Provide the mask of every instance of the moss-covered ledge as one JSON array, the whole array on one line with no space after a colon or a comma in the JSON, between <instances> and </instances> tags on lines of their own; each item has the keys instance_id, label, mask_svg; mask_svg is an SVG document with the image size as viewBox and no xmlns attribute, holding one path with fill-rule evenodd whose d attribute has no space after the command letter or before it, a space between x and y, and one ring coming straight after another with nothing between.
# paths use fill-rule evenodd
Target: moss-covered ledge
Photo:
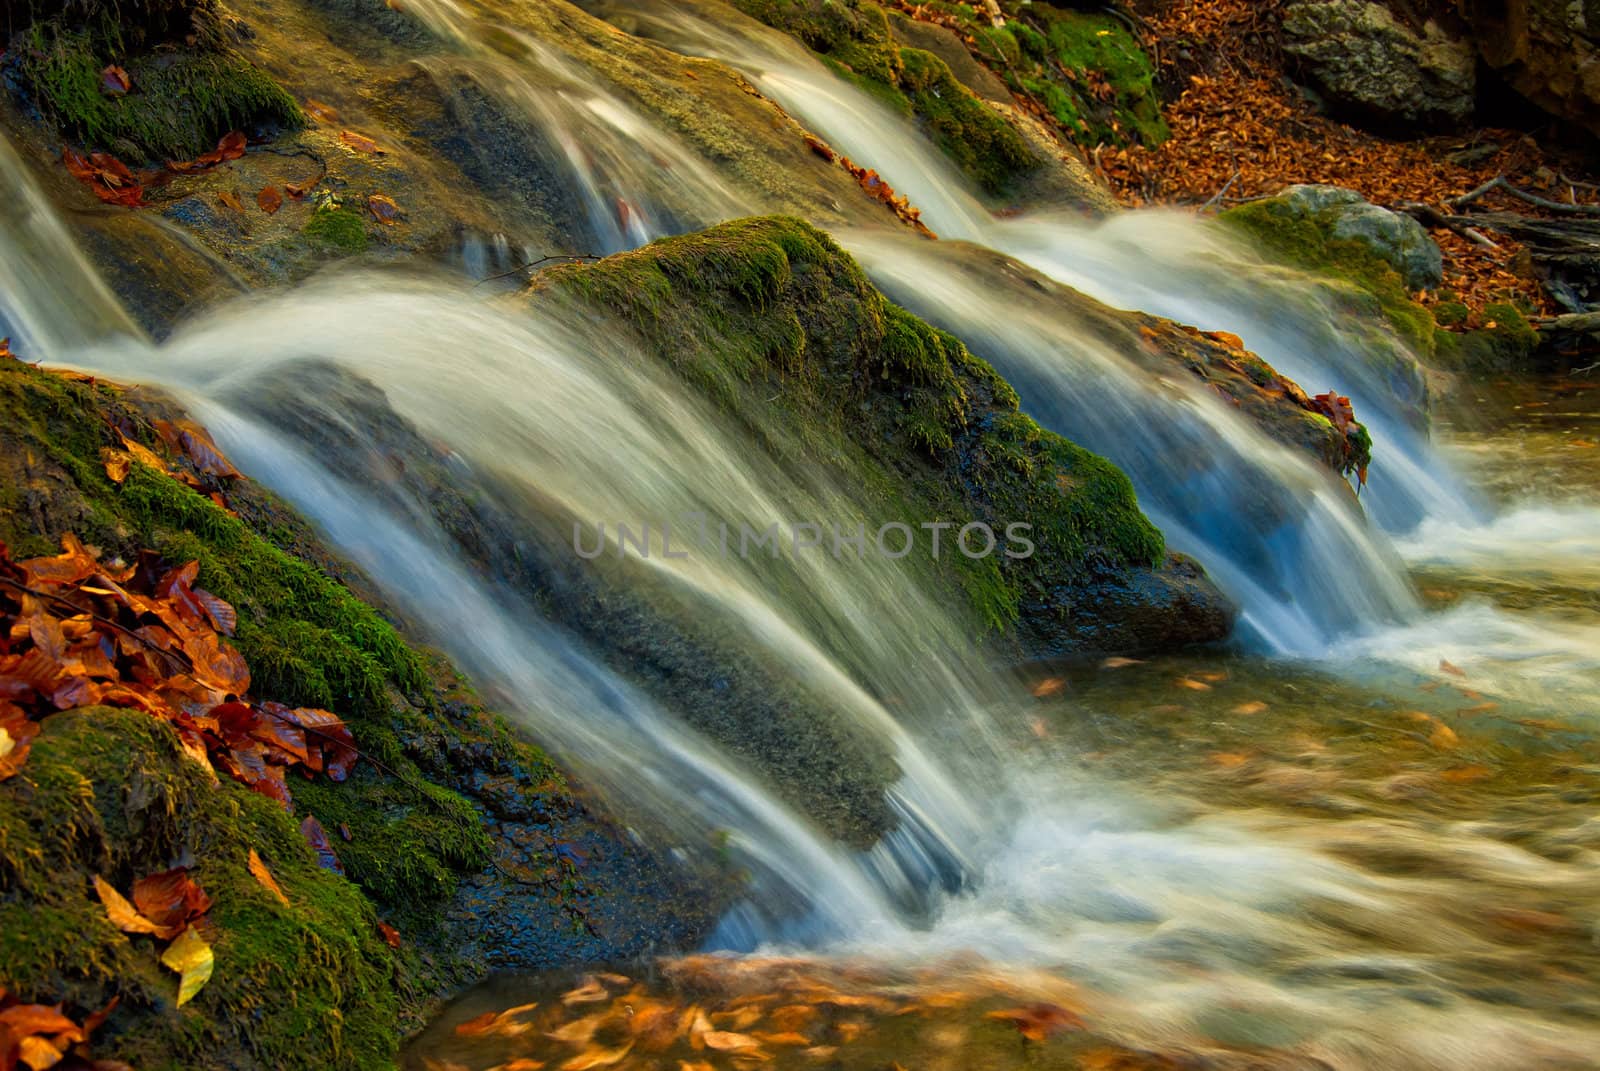
<instances>
[{"instance_id":1,"label":"moss-covered ledge","mask_svg":"<svg viewBox=\"0 0 1600 1071\"><path fill-rule=\"evenodd\" d=\"M136 463L120 485L107 478L100 452L126 435L162 452L150 418L164 403L104 384L80 381L0 358L0 537L17 557L54 552L62 533L75 533L109 561L150 547L174 562L198 560L200 585L236 605L240 622L233 642L250 664L256 696L331 709L348 723L364 757L346 782L296 782L294 816L230 781L216 785L184 756L167 727L140 713L99 709L51 715L22 771L0 784L0 985L29 1001L67 1001L80 1015L122 995L97 1050L143 1067L356 1068L391 1066L402 1035L437 998L498 968L635 955L658 941L692 943L705 915L661 918L637 896L642 884L672 892L682 881L587 808L544 754L480 704L440 657L407 644L390 621L336 576L364 588L361 579L324 552L304 522L248 480L229 487L231 514L177 480ZM124 936L108 923L89 883L95 873L126 889L134 878L181 863L190 866L216 902L209 918L217 972L195 1000L181 1009L147 939ZM309 813L329 830L346 875L320 870L297 825ZM253 846L291 897L290 909L275 904L242 868ZM392 950L376 927L383 918L403 936Z\"/></svg>"},{"instance_id":2,"label":"moss-covered ledge","mask_svg":"<svg viewBox=\"0 0 1600 1071\"><path fill-rule=\"evenodd\" d=\"M23 100L63 137L141 165L191 159L211 149L222 135L236 129L299 127L305 121L299 104L281 87L229 45L232 38L249 32L211 0L5 0L0 32L10 36L0 56L0 72Z\"/></svg>"},{"instance_id":3,"label":"moss-covered ledge","mask_svg":"<svg viewBox=\"0 0 1600 1071\"><path fill-rule=\"evenodd\" d=\"M1245 203L1220 214L1219 221L1276 260L1321 276L1332 301L1350 314L1353 322L1365 321L1386 324L1419 361L1441 372L1503 372L1527 367L1539 338L1521 309L1509 301L1489 303L1482 312L1483 327L1464 331L1468 309L1445 293L1430 307L1409 290L1399 271L1366 243L1335 235L1330 219L1308 214L1282 195ZM1392 367L1377 371L1404 378L1408 370Z\"/></svg>"},{"instance_id":4,"label":"moss-covered ledge","mask_svg":"<svg viewBox=\"0 0 1600 1071\"><path fill-rule=\"evenodd\" d=\"M541 276L536 289L568 296L631 323L647 347L738 421L752 440L781 460L830 477L837 487L854 488L867 517L985 523L1000 532L1009 522L1030 522L1037 550L1030 558L948 556L931 568L968 597L976 634L998 635L1033 655L1173 646L1225 636L1231 619L1222 599L1193 567L1171 569L1161 534L1140 511L1130 481L1114 464L1039 426L1019 410L1017 395L1001 377L953 336L930 326L884 298L833 239L798 219L766 217L731 222L694 235L664 240L592 265L558 268ZM1144 584L1145 604L1125 593Z\"/></svg>"}]
</instances>

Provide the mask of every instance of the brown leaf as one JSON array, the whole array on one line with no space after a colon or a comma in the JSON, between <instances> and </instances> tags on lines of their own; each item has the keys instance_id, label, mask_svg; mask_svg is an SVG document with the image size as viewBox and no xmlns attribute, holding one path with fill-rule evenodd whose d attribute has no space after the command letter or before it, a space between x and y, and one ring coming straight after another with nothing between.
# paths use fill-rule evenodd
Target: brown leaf
<instances>
[{"instance_id":1,"label":"brown leaf","mask_svg":"<svg viewBox=\"0 0 1600 1071\"><path fill-rule=\"evenodd\" d=\"M289 906L289 900L255 849L251 848L249 852L247 864L248 869L262 887L273 894L283 906Z\"/></svg>"},{"instance_id":2,"label":"brown leaf","mask_svg":"<svg viewBox=\"0 0 1600 1071\"><path fill-rule=\"evenodd\" d=\"M209 910L211 903L209 896L189 877L187 868L180 867L148 876L135 882L131 899L142 915L163 928L176 929Z\"/></svg>"},{"instance_id":3,"label":"brown leaf","mask_svg":"<svg viewBox=\"0 0 1600 1071\"><path fill-rule=\"evenodd\" d=\"M1441 671L1454 676L1463 678L1468 675L1461 668L1446 660L1440 659L1438 667Z\"/></svg>"},{"instance_id":4,"label":"brown leaf","mask_svg":"<svg viewBox=\"0 0 1600 1071\"><path fill-rule=\"evenodd\" d=\"M631 1040L620 1046L612 1049L592 1049L571 1058L559 1066L559 1071L588 1071L592 1069L613 1066L625 1059L635 1044Z\"/></svg>"},{"instance_id":5,"label":"brown leaf","mask_svg":"<svg viewBox=\"0 0 1600 1071\"><path fill-rule=\"evenodd\" d=\"M319 865L326 869L342 874L344 870L323 828L314 815L307 815L300 827L303 836L316 853Z\"/></svg>"},{"instance_id":6,"label":"brown leaf","mask_svg":"<svg viewBox=\"0 0 1600 1071\"><path fill-rule=\"evenodd\" d=\"M401 938L399 932L391 925L382 921L378 921L378 928L385 941L391 948L396 949L401 947Z\"/></svg>"},{"instance_id":7,"label":"brown leaf","mask_svg":"<svg viewBox=\"0 0 1600 1071\"><path fill-rule=\"evenodd\" d=\"M61 540L63 552L60 556L32 558L14 564L23 572L23 581L27 586L36 588L48 586L76 584L92 576L100 568L96 558L92 556L74 534L66 533Z\"/></svg>"},{"instance_id":8,"label":"brown leaf","mask_svg":"<svg viewBox=\"0 0 1600 1071\"><path fill-rule=\"evenodd\" d=\"M19 1036L42 1035L66 1039L69 1044L85 1040L85 1034L79 1026L61 1012L59 1007L35 1004L17 1004L0 1011L0 1024L11 1030Z\"/></svg>"},{"instance_id":9,"label":"brown leaf","mask_svg":"<svg viewBox=\"0 0 1600 1071\"><path fill-rule=\"evenodd\" d=\"M399 206L388 196L380 194L369 195L368 202L369 211L379 223L392 226L398 221L400 213Z\"/></svg>"},{"instance_id":10,"label":"brown leaf","mask_svg":"<svg viewBox=\"0 0 1600 1071\"><path fill-rule=\"evenodd\" d=\"M277 212L283 203L283 195L275 186L269 185L262 188L256 195L256 200L259 208L269 216Z\"/></svg>"},{"instance_id":11,"label":"brown leaf","mask_svg":"<svg viewBox=\"0 0 1600 1071\"><path fill-rule=\"evenodd\" d=\"M343 130L340 135L340 139L346 146L354 151L371 154L386 154L387 150L378 145L372 138L349 130Z\"/></svg>"},{"instance_id":12,"label":"brown leaf","mask_svg":"<svg viewBox=\"0 0 1600 1071\"><path fill-rule=\"evenodd\" d=\"M1026 1006L987 1013L984 1017L988 1019L1011 1022L1022 1036L1031 1041L1043 1041L1054 1034L1066 1029L1085 1029L1086 1025L1079 1016L1067 1009L1055 1004L1041 1002Z\"/></svg>"},{"instance_id":13,"label":"brown leaf","mask_svg":"<svg viewBox=\"0 0 1600 1071\"><path fill-rule=\"evenodd\" d=\"M115 97L125 95L131 88L131 80L127 72L122 68L113 64L105 67L101 73L101 90L107 95Z\"/></svg>"},{"instance_id":14,"label":"brown leaf","mask_svg":"<svg viewBox=\"0 0 1600 1071\"><path fill-rule=\"evenodd\" d=\"M310 116L320 122L327 123L336 122L339 118L337 110L330 106L311 98L307 98L304 104L304 111Z\"/></svg>"},{"instance_id":15,"label":"brown leaf","mask_svg":"<svg viewBox=\"0 0 1600 1071\"><path fill-rule=\"evenodd\" d=\"M225 206L237 212L243 213L244 209L244 205L236 194L230 191L222 191L217 196L218 201Z\"/></svg>"}]
</instances>

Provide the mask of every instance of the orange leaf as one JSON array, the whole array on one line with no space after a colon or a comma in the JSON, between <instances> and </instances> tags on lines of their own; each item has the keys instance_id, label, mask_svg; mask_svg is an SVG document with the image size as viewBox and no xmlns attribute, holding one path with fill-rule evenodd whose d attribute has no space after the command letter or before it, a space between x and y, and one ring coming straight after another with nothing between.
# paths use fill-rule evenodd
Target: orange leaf
<instances>
[{"instance_id":1,"label":"orange leaf","mask_svg":"<svg viewBox=\"0 0 1600 1071\"><path fill-rule=\"evenodd\" d=\"M270 892L285 906L289 906L289 900L255 849L251 848L249 852L247 864L249 870L261 886Z\"/></svg>"},{"instance_id":2,"label":"orange leaf","mask_svg":"<svg viewBox=\"0 0 1600 1071\"><path fill-rule=\"evenodd\" d=\"M319 122L330 123L338 121L338 111L330 106L308 97L304 104L304 111Z\"/></svg>"},{"instance_id":3,"label":"orange leaf","mask_svg":"<svg viewBox=\"0 0 1600 1071\"><path fill-rule=\"evenodd\" d=\"M136 934L150 934L163 939L169 938L176 933L175 929L160 926L140 914L137 909L112 886L98 876L94 876L93 881L96 892L105 908L112 923L124 932Z\"/></svg>"},{"instance_id":4,"label":"orange leaf","mask_svg":"<svg viewBox=\"0 0 1600 1071\"><path fill-rule=\"evenodd\" d=\"M230 191L222 191L217 196L218 201L228 208L241 213L244 211L244 207L237 195Z\"/></svg>"},{"instance_id":5,"label":"orange leaf","mask_svg":"<svg viewBox=\"0 0 1600 1071\"><path fill-rule=\"evenodd\" d=\"M269 185L257 192L256 200L259 208L268 215L274 214L283 205L283 196L276 187Z\"/></svg>"},{"instance_id":6,"label":"orange leaf","mask_svg":"<svg viewBox=\"0 0 1600 1071\"><path fill-rule=\"evenodd\" d=\"M393 225L398 221L400 210L395 201L385 195L375 194L369 196L368 201L369 211L378 222L385 225Z\"/></svg>"},{"instance_id":7,"label":"orange leaf","mask_svg":"<svg viewBox=\"0 0 1600 1071\"><path fill-rule=\"evenodd\" d=\"M125 95L131 89L131 80L127 72L121 67L114 65L108 65L101 73L101 88L104 93L113 97Z\"/></svg>"},{"instance_id":8,"label":"orange leaf","mask_svg":"<svg viewBox=\"0 0 1600 1071\"><path fill-rule=\"evenodd\" d=\"M211 903L209 896L189 877L187 868L181 866L148 876L135 882L132 891L133 902L143 916L164 928L176 929L209 910Z\"/></svg>"},{"instance_id":9,"label":"orange leaf","mask_svg":"<svg viewBox=\"0 0 1600 1071\"><path fill-rule=\"evenodd\" d=\"M371 154L384 154L388 152L369 137L349 130L343 130L340 135L340 140L348 147L354 151Z\"/></svg>"}]
</instances>

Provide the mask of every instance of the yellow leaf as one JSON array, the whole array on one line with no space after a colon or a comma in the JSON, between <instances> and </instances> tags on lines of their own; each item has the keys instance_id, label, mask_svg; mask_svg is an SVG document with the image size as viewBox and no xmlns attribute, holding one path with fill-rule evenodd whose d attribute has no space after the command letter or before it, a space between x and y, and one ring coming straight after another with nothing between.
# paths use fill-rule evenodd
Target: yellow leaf
<instances>
[{"instance_id":1,"label":"yellow leaf","mask_svg":"<svg viewBox=\"0 0 1600 1071\"><path fill-rule=\"evenodd\" d=\"M15 742L7 730L0 726L0 759L11 753L15 746Z\"/></svg>"},{"instance_id":2,"label":"yellow leaf","mask_svg":"<svg viewBox=\"0 0 1600 1071\"><path fill-rule=\"evenodd\" d=\"M142 915L136 908L111 885L97 875L93 879L95 889L107 912L108 918L122 931L134 934L148 934L164 937L171 936L170 932Z\"/></svg>"},{"instance_id":3,"label":"yellow leaf","mask_svg":"<svg viewBox=\"0 0 1600 1071\"><path fill-rule=\"evenodd\" d=\"M181 975L177 1003L180 1007L192 999L211 977L214 964L214 953L195 927L189 926L161 955L161 963Z\"/></svg>"},{"instance_id":4,"label":"yellow leaf","mask_svg":"<svg viewBox=\"0 0 1600 1071\"><path fill-rule=\"evenodd\" d=\"M106 473L108 477L113 483L120 484L126 479L131 466L132 456L126 452L106 448L101 451Z\"/></svg>"},{"instance_id":5,"label":"yellow leaf","mask_svg":"<svg viewBox=\"0 0 1600 1071\"><path fill-rule=\"evenodd\" d=\"M562 994L561 999L565 1004L591 1003L610 999L610 993L592 976L585 979L584 984L577 988Z\"/></svg>"},{"instance_id":6,"label":"yellow leaf","mask_svg":"<svg viewBox=\"0 0 1600 1071\"><path fill-rule=\"evenodd\" d=\"M251 847L248 858L248 868L251 873L262 886L270 892L285 906L289 906L289 900L264 863L255 849Z\"/></svg>"},{"instance_id":7,"label":"yellow leaf","mask_svg":"<svg viewBox=\"0 0 1600 1071\"><path fill-rule=\"evenodd\" d=\"M18 1048L18 1058L32 1071L44 1071L58 1063L63 1057L63 1053L43 1037L37 1036L31 1036L21 1039Z\"/></svg>"}]
</instances>

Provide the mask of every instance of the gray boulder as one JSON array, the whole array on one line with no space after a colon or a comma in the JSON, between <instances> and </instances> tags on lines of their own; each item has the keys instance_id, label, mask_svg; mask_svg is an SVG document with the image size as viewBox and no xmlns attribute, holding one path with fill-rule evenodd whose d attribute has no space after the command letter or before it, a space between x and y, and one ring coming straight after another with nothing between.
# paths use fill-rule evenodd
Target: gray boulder
<instances>
[{"instance_id":1,"label":"gray boulder","mask_svg":"<svg viewBox=\"0 0 1600 1071\"><path fill-rule=\"evenodd\" d=\"M1433 289L1442 283L1442 256L1439 248L1416 219L1371 204L1354 191L1327 185L1296 185L1277 196L1297 216L1308 218L1326 228L1331 237L1361 242L1393 266L1411 290Z\"/></svg>"},{"instance_id":2,"label":"gray boulder","mask_svg":"<svg viewBox=\"0 0 1600 1071\"><path fill-rule=\"evenodd\" d=\"M1430 21L1419 33L1398 21L1386 6L1365 0L1316 0L1288 4L1283 10L1284 50L1301 61L1305 70L1331 102L1388 122L1414 126L1460 126L1474 109L1476 54L1472 44L1451 37Z\"/></svg>"}]
</instances>

